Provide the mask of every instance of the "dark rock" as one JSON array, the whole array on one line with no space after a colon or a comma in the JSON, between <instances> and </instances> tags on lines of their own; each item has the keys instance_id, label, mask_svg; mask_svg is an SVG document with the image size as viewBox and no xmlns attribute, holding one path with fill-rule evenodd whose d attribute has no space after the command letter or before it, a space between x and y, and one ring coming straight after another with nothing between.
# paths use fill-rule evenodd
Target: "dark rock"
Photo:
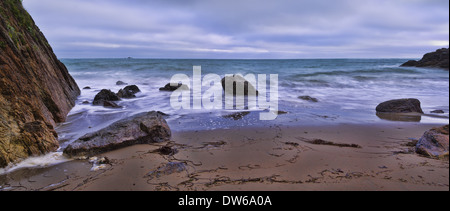
<instances>
[{"instance_id":1,"label":"dark rock","mask_svg":"<svg viewBox=\"0 0 450 211\"><path fill-rule=\"evenodd\" d=\"M405 63L402 66L426 67L430 67L443 68L449 70L449 49L447 48L442 48L434 52L425 54L421 60L419 61L414 61L412 60Z\"/></svg>"},{"instance_id":2,"label":"dark rock","mask_svg":"<svg viewBox=\"0 0 450 211\"><path fill-rule=\"evenodd\" d=\"M178 150L169 146L163 146L161 147L154 152L156 152L162 155L174 155L178 153Z\"/></svg>"},{"instance_id":3,"label":"dark rock","mask_svg":"<svg viewBox=\"0 0 450 211\"><path fill-rule=\"evenodd\" d=\"M398 100L393 100L385 102L382 103L377 106L376 111L378 112L399 113L410 113L414 112L419 113L424 113L422 109L421 108L421 104L419 100L417 99L396 99Z\"/></svg>"},{"instance_id":4,"label":"dark rock","mask_svg":"<svg viewBox=\"0 0 450 211\"><path fill-rule=\"evenodd\" d=\"M139 88L135 85L131 85L124 88L125 89L120 89L117 95L120 98L134 98L136 97L135 94L141 92Z\"/></svg>"},{"instance_id":5,"label":"dark rock","mask_svg":"<svg viewBox=\"0 0 450 211\"><path fill-rule=\"evenodd\" d=\"M160 111L157 111L157 113L163 116L170 116L170 115Z\"/></svg>"},{"instance_id":6,"label":"dark rock","mask_svg":"<svg viewBox=\"0 0 450 211\"><path fill-rule=\"evenodd\" d=\"M119 101L120 99L117 95L109 90L103 89L95 96L93 103L93 105L99 105L103 106L105 101Z\"/></svg>"},{"instance_id":7,"label":"dark rock","mask_svg":"<svg viewBox=\"0 0 450 211\"><path fill-rule=\"evenodd\" d=\"M153 111L151 112L143 113L118 121L103 129L93 133L86 134L71 144L64 150L64 154L70 157L79 156L92 156L117 149L137 144L144 144L157 143L167 141L169 141L171 137L171 131L165 120L158 112Z\"/></svg>"},{"instance_id":8,"label":"dark rock","mask_svg":"<svg viewBox=\"0 0 450 211\"><path fill-rule=\"evenodd\" d=\"M92 88L88 86L86 87L84 87L83 90L88 90Z\"/></svg>"},{"instance_id":9,"label":"dark rock","mask_svg":"<svg viewBox=\"0 0 450 211\"><path fill-rule=\"evenodd\" d=\"M22 1L16 0L0 0L0 7L0 169L11 163L17 162L30 156L38 156L58 149L59 142L53 134L56 124L65 121L68 113L76 103L77 96L81 93L76 83L69 73L65 65L58 60L47 40L32 18L22 5ZM37 127L31 127L30 123Z\"/></svg>"},{"instance_id":10,"label":"dark rock","mask_svg":"<svg viewBox=\"0 0 450 211\"><path fill-rule=\"evenodd\" d=\"M116 85L127 85L129 84L122 81L118 81L117 80Z\"/></svg>"},{"instance_id":11,"label":"dark rock","mask_svg":"<svg viewBox=\"0 0 450 211\"><path fill-rule=\"evenodd\" d=\"M241 119L251 113L249 112L239 112L235 113L223 116L225 118L236 120L240 120Z\"/></svg>"},{"instance_id":12,"label":"dark rock","mask_svg":"<svg viewBox=\"0 0 450 211\"><path fill-rule=\"evenodd\" d=\"M184 90L189 90L189 87L186 85L180 83L176 86L171 86L171 84L169 83L167 84L163 87L158 90L163 91L168 91L172 92L180 88L182 88Z\"/></svg>"},{"instance_id":13,"label":"dark rock","mask_svg":"<svg viewBox=\"0 0 450 211\"><path fill-rule=\"evenodd\" d=\"M109 108L122 108L124 107L120 106L113 102L109 101L103 101L103 106Z\"/></svg>"},{"instance_id":14,"label":"dark rock","mask_svg":"<svg viewBox=\"0 0 450 211\"><path fill-rule=\"evenodd\" d=\"M417 66L419 62L415 60L410 60L405 63L400 66L407 67L413 67Z\"/></svg>"},{"instance_id":15,"label":"dark rock","mask_svg":"<svg viewBox=\"0 0 450 211\"><path fill-rule=\"evenodd\" d=\"M308 96L301 96L297 98L307 101L314 102L318 102L318 100L319 99L315 98Z\"/></svg>"},{"instance_id":16,"label":"dark rock","mask_svg":"<svg viewBox=\"0 0 450 211\"><path fill-rule=\"evenodd\" d=\"M439 114L445 113L445 111L441 110L433 110L435 111L431 111L430 113L434 113Z\"/></svg>"},{"instance_id":17,"label":"dark rock","mask_svg":"<svg viewBox=\"0 0 450 211\"><path fill-rule=\"evenodd\" d=\"M88 101L83 101L82 104L85 105L90 104L90 102Z\"/></svg>"},{"instance_id":18,"label":"dark rock","mask_svg":"<svg viewBox=\"0 0 450 211\"><path fill-rule=\"evenodd\" d=\"M244 96L248 96L249 94L256 93L256 97L257 96L259 95L259 91L241 75L232 75L234 76L230 76L224 77L221 81L222 87L225 92L227 92L226 85L226 81L228 80L232 81L233 85L233 95L237 95L237 87L243 87L244 89L244 93L243 91Z\"/></svg>"},{"instance_id":19,"label":"dark rock","mask_svg":"<svg viewBox=\"0 0 450 211\"><path fill-rule=\"evenodd\" d=\"M439 159L447 159L448 161L449 155L449 125L438 128L434 128L430 130L425 132L424 134L419 140L416 146L416 153L429 157Z\"/></svg>"}]
</instances>

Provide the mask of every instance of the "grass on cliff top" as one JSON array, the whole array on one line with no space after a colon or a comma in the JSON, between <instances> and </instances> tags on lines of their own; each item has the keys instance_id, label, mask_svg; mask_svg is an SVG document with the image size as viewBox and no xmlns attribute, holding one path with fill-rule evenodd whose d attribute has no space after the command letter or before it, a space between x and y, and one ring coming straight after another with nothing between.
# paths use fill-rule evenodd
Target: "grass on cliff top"
<instances>
[{"instance_id":1,"label":"grass on cliff top","mask_svg":"<svg viewBox=\"0 0 450 211\"><path fill-rule=\"evenodd\" d=\"M21 0L5 0L1 4L3 5L0 8L0 14L6 25L6 29L7 29L10 37L14 43L17 48L25 44L25 35L27 30L31 36L36 40L38 40L37 33L35 29L35 24L31 16L23 7Z\"/></svg>"},{"instance_id":2,"label":"grass on cliff top","mask_svg":"<svg viewBox=\"0 0 450 211\"><path fill-rule=\"evenodd\" d=\"M26 28L31 28L34 24L34 22L28 12L24 9L22 4L22 0L4 0L6 5L12 13L13 16L16 17L21 27ZM7 18L6 14L8 13L5 10L8 8L1 8L1 12L5 19Z\"/></svg>"}]
</instances>

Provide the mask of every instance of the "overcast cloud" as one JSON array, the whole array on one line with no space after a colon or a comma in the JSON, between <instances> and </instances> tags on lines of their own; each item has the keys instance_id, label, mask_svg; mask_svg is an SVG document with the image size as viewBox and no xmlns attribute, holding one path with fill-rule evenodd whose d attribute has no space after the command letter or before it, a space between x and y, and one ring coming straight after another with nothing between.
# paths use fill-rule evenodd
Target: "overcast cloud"
<instances>
[{"instance_id":1,"label":"overcast cloud","mask_svg":"<svg viewBox=\"0 0 450 211\"><path fill-rule=\"evenodd\" d=\"M24 5L48 39L59 58L96 58L115 57L158 58L254 58L258 59L275 58L414 58L421 57L424 53L449 46L449 0L443 0L215 0L24 0Z\"/></svg>"}]
</instances>

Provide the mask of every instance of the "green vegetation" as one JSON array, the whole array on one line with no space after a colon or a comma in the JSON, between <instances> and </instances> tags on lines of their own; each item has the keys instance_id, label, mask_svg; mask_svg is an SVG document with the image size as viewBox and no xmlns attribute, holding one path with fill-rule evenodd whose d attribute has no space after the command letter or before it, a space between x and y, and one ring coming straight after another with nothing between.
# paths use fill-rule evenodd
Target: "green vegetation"
<instances>
[{"instance_id":1,"label":"green vegetation","mask_svg":"<svg viewBox=\"0 0 450 211\"><path fill-rule=\"evenodd\" d=\"M19 0L6 0L6 2L5 2L10 8L14 16L15 17L16 17L19 22L20 26L24 28L32 27L34 24L34 23L30 15L24 9L22 5L22 1L19 2Z\"/></svg>"},{"instance_id":2,"label":"green vegetation","mask_svg":"<svg viewBox=\"0 0 450 211\"><path fill-rule=\"evenodd\" d=\"M0 42L0 47L1 49L5 49L7 45L6 44L5 42L1 41Z\"/></svg>"},{"instance_id":3,"label":"green vegetation","mask_svg":"<svg viewBox=\"0 0 450 211\"><path fill-rule=\"evenodd\" d=\"M38 32L35 27L33 20L26 10L23 8L21 0L5 0L0 3L2 6L0 8L0 13L8 31L8 34L11 39L16 47L19 48L26 45L27 41L26 40L27 34L34 38L34 40L39 40Z\"/></svg>"}]
</instances>

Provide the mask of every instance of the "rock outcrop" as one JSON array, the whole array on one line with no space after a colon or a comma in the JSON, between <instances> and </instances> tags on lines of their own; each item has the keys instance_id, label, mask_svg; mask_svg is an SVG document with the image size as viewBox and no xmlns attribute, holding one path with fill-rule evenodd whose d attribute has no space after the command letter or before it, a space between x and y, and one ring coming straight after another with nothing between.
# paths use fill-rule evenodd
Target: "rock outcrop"
<instances>
[{"instance_id":1,"label":"rock outcrop","mask_svg":"<svg viewBox=\"0 0 450 211\"><path fill-rule=\"evenodd\" d=\"M65 121L67 114L75 104L75 100L80 93L79 88L64 65L58 60L43 34L35 24L28 12L24 9L20 0L0 0L0 7L0 168L6 166L10 163L32 156L40 155L57 149L59 144L54 129L57 123Z\"/></svg>"},{"instance_id":2,"label":"rock outcrop","mask_svg":"<svg viewBox=\"0 0 450 211\"><path fill-rule=\"evenodd\" d=\"M447 48L441 48L443 49L438 49L437 51L425 54L421 60L419 61L411 60L407 62L400 66L409 67L407 66L420 67L431 67L449 69L449 49Z\"/></svg>"},{"instance_id":3,"label":"rock outcrop","mask_svg":"<svg viewBox=\"0 0 450 211\"><path fill-rule=\"evenodd\" d=\"M438 128L434 128L430 130L425 132L424 134L419 140L416 146L416 153L429 157L439 159L447 159L448 161L449 155L449 125Z\"/></svg>"},{"instance_id":4,"label":"rock outcrop","mask_svg":"<svg viewBox=\"0 0 450 211\"><path fill-rule=\"evenodd\" d=\"M384 102L378 105L376 109L377 112L394 113L419 113L423 114L424 113L421 107L421 102L417 99L398 99L396 100L392 100Z\"/></svg>"},{"instance_id":5,"label":"rock outcrop","mask_svg":"<svg viewBox=\"0 0 450 211\"><path fill-rule=\"evenodd\" d=\"M171 131L162 115L158 112L153 111L146 113L142 113L119 121L99 131L85 135L66 147L64 151L65 155L70 157L79 156L91 156L132 145L137 144L144 144L157 143L167 141L169 141L171 137Z\"/></svg>"}]
</instances>

